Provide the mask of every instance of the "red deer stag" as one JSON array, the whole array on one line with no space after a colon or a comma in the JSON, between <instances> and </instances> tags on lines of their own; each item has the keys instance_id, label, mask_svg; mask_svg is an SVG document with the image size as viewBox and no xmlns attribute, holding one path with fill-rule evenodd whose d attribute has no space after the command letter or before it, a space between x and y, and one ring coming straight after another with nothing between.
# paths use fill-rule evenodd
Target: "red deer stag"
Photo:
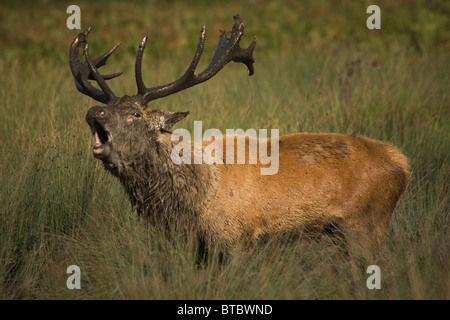
<instances>
[{"instance_id":1,"label":"red deer stag","mask_svg":"<svg viewBox=\"0 0 450 320\"><path fill-rule=\"evenodd\" d=\"M318 230L337 223L360 240L365 239L373 243L382 243L393 211L399 198L406 188L409 176L408 159L392 145L360 136L330 133L299 133L268 139L270 149L278 143L278 173L271 175L262 175L260 169L268 166L260 162L244 164L225 163L175 164L170 156L177 143L172 140L171 127L187 116L189 112L172 112L146 108L149 102L181 91L210 79L231 61L244 63L252 76L254 59L252 55L256 44L256 37L247 49L240 48L239 44L244 28L242 19L237 14L230 37L222 33L211 61L203 72L195 73L205 43L205 28L203 27L195 55L185 73L177 80L165 85L149 88L144 85L141 72L141 63L147 37L139 45L135 66L135 75L138 92L133 96L116 97L105 81L117 77L122 73L101 75L98 70L119 45L94 60L90 58L87 41L90 28L76 36L69 50L69 64L79 91L106 105L92 107L85 116L95 139L93 155L102 160L105 168L120 180L139 216L179 226L192 222L205 237L231 248L245 239L254 240L273 235L305 230ZM80 47L84 48L84 62L79 61L78 52ZM95 80L101 89L90 84L89 79ZM222 135L223 142L226 146L226 135Z\"/></svg>"}]
</instances>

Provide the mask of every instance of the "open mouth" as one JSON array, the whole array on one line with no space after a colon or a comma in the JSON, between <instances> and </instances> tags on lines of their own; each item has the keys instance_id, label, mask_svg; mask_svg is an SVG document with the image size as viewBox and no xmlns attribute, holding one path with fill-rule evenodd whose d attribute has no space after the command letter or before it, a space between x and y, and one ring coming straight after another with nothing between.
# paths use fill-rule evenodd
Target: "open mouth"
<instances>
[{"instance_id":1,"label":"open mouth","mask_svg":"<svg viewBox=\"0 0 450 320\"><path fill-rule=\"evenodd\" d=\"M94 154L101 154L103 151L105 145L112 140L110 133L106 130L105 130L103 126L96 121L94 121L94 132L95 144L93 150Z\"/></svg>"}]
</instances>

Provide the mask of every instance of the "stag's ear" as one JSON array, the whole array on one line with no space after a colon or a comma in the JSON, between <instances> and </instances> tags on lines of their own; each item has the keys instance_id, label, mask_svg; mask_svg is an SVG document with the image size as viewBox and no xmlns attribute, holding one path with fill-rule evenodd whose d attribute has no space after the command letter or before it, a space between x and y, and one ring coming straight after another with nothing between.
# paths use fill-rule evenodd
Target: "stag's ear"
<instances>
[{"instance_id":1,"label":"stag's ear","mask_svg":"<svg viewBox=\"0 0 450 320\"><path fill-rule=\"evenodd\" d=\"M164 130L169 130L178 122L185 118L189 113L189 111L185 112L178 112L160 111L161 113L159 119L160 124L160 128Z\"/></svg>"}]
</instances>

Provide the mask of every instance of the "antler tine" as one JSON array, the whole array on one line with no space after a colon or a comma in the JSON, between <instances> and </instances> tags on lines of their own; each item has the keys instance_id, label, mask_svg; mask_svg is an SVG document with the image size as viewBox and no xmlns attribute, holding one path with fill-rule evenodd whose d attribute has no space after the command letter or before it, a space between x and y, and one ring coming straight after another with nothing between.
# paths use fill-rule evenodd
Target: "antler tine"
<instances>
[{"instance_id":1,"label":"antler tine","mask_svg":"<svg viewBox=\"0 0 450 320\"><path fill-rule=\"evenodd\" d=\"M171 83L164 85L156 87L150 88L145 87L142 79L141 66L143 52L145 48L145 44L147 40L147 37L144 37L144 39L139 47L138 54L136 61L136 80L138 88L138 95L142 96L145 105L152 100L154 100L166 96L184 89L190 86L183 86L187 81L194 76L195 70L200 60L203 51L205 39L206 39L205 26L202 27L202 28L199 42L197 46L197 50L188 68L184 74L177 80Z\"/></svg>"},{"instance_id":2,"label":"antler tine","mask_svg":"<svg viewBox=\"0 0 450 320\"><path fill-rule=\"evenodd\" d=\"M208 67L196 76L195 71L203 51L205 38L206 38L204 25L201 32L200 40L197 46L197 50L186 72L178 79L168 84L150 88L146 88L142 80L141 65L142 55L145 47L146 37L139 47L136 63L136 79L138 87L138 96L142 97L145 105L149 102L178 92L203 82L209 79L219 72L223 67L231 61L245 63L249 70L249 76L255 72L253 67L254 59L252 54L256 44L256 37L254 37L252 42L248 48L244 49L239 47L239 43L242 36L244 27L243 22L239 15L234 16L235 21L230 38L227 38L227 33L223 31L220 37L214 54Z\"/></svg>"},{"instance_id":3,"label":"antler tine","mask_svg":"<svg viewBox=\"0 0 450 320\"><path fill-rule=\"evenodd\" d=\"M94 77L96 81L102 90L106 95L107 96L109 101L114 100L117 98L115 95L106 83L106 82L95 66L94 66L89 54L89 47L87 43L86 42L84 51L85 59L93 77Z\"/></svg>"},{"instance_id":4,"label":"antler tine","mask_svg":"<svg viewBox=\"0 0 450 320\"><path fill-rule=\"evenodd\" d=\"M204 47L204 43L206 39L205 25L204 27L203 25L201 32L199 43L198 43L196 52L190 65L183 76L180 79L184 80L194 76L195 70L200 60Z\"/></svg>"},{"instance_id":5,"label":"antler tine","mask_svg":"<svg viewBox=\"0 0 450 320\"><path fill-rule=\"evenodd\" d=\"M97 69L106 64L106 61L109 57L122 43L123 42L120 42L117 44L107 52L91 61L93 62L93 64ZM115 73L106 75L102 75L103 79L107 80L112 79L121 75L124 72L117 72L119 73ZM94 80L94 79L91 73L88 79Z\"/></svg>"},{"instance_id":6,"label":"antler tine","mask_svg":"<svg viewBox=\"0 0 450 320\"><path fill-rule=\"evenodd\" d=\"M239 15L234 16L236 22L233 27L233 31L228 44L228 48L235 49L235 53L233 57L232 61L244 63L248 67L250 76L254 74L254 66L253 68L254 59L252 55L256 45L257 38L254 36L251 43L248 48L244 49L239 47L239 43L243 33L244 27L243 21Z\"/></svg>"},{"instance_id":7,"label":"antler tine","mask_svg":"<svg viewBox=\"0 0 450 320\"><path fill-rule=\"evenodd\" d=\"M254 59L252 55L254 49L256 45L256 35L253 39L251 44L247 49L243 49L239 47L239 43L241 38L243 34L244 26L243 22L239 15L237 15L233 18L235 18L236 22L233 27L231 36L228 40L227 36L227 32L223 31L220 37L216 50L212 59L210 63L211 66L217 65L217 67L223 66L230 61L239 62L244 63L248 67L250 76L254 74L254 66L253 68ZM233 52L232 56L226 53Z\"/></svg>"},{"instance_id":8,"label":"antler tine","mask_svg":"<svg viewBox=\"0 0 450 320\"><path fill-rule=\"evenodd\" d=\"M138 90L138 95L143 95L147 89L143 81L142 76L142 67L141 69L142 62L142 58L145 47L145 45L148 39L148 38L147 34L143 39L139 46L135 65L135 74L136 82Z\"/></svg>"},{"instance_id":9,"label":"antler tine","mask_svg":"<svg viewBox=\"0 0 450 320\"><path fill-rule=\"evenodd\" d=\"M97 80L94 75L86 60L84 63L79 60L78 55L79 49L82 45L87 43L87 37L91 30L90 27L78 35L71 44L69 52L69 63L71 71L75 79L75 83L78 90L82 93L87 95L96 100L105 104L109 103L110 99L109 94L106 93L91 85L88 80ZM100 82L114 78L121 75L123 73L116 73L105 75L100 75L97 69L105 64L108 58L117 48L121 44L119 43L110 50L101 56L90 62L100 76Z\"/></svg>"}]
</instances>

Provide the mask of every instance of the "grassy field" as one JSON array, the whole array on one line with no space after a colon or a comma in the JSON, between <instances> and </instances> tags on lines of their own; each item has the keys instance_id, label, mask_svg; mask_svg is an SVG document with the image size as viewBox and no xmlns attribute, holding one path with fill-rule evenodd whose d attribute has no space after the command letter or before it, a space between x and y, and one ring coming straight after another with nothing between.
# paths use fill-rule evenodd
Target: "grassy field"
<instances>
[{"instance_id":1,"label":"grassy field","mask_svg":"<svg viewBox=\"0 0 450 320\"><path fill-rule=\"evenodd\" d=\"M143 74L148 86L171 82L180 76L194 54L201 26L206 24L207 42L199 70L206 66L214 50L220 30L231 28L236 12L243 17L246 27L241 46L247 46L255 34L258 39L254 77L248 77L244 66L232 63L207 83L153 103L152 108L192 112L178 126L192 130L194 120L203 120L203 128L256 128L279 129L281 134L300 132L325 132L354 133L391 142L402 150L411 160L412 178L394 213L385 247L379 253L346 257L326 239L304 243L270 243L227 256L222 262L213 251L208 264L200 267L196 264L193 244L181 237L169 239L138 221L121 186L91 154L93 139L84 117L93 100L77 92L68 64L68 46L79 31L66 29L68 1L0 1L0 299L450 299L450 237L449 233L450 191L450 101L449 97L450 7L448 1L376 1L381 9L381 30L367 30L366 25L368 1L260 1L136 1L99 1L95 3L79 1L82 28L94 27L89 39L91 56L97 56L119 41L125 42L102 70L106 73L124 71L124 75L109 83L117 95L135 94L134 59L139 42L146 33L150 38L143 64ZM381 268L381 290L370 290L366 287L367 267L374 264ZM67 290L68 265L78 265L81 269L81 290Z\"/></svg>"}]
</instances>

